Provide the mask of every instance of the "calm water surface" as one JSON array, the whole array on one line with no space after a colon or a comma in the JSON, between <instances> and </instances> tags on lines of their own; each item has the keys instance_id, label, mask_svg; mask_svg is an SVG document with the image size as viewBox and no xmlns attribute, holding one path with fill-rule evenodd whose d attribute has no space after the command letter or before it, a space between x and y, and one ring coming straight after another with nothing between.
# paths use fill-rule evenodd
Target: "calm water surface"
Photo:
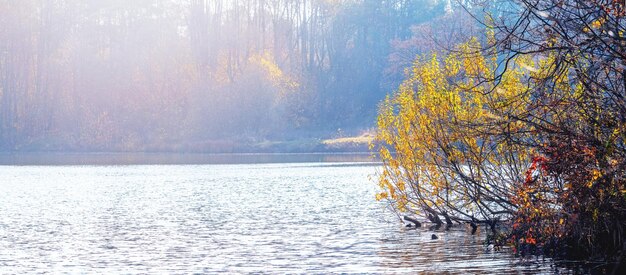
<instances>
[{"instance_id":1,"label":"calm water surface","mask_svg":"<svg viewBox=\"0 0 626 275\"><path fill-rule=\"evenodd\" d=\"M412 273L416 271L474 273L544 272L567 271L555 267L549 259L521 260L513 257L509 251L496 252L482 244L483 235L471 236L463 226L448 231L410 230L403 227L374 197L376 186L368 177L376 171L376 164L308 162L224 165L33 166L0 166L0 273L26 273L41 272L64 273L195 273L237 272L302 273ZM430 240L433 233L440 237L436 240Z\"/></svg>"}]
</instances>

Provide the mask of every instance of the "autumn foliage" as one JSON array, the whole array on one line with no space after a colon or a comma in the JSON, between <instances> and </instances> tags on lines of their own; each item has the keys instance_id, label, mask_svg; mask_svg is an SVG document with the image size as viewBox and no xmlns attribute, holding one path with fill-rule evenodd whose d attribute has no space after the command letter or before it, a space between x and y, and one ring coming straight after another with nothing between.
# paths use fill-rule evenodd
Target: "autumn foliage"
<instances>
[{"instance_id":1,"label":"autumn foliage","mask_svg":"<svg viewBox=\"0 0 626 275\"><path fill-rule=\"evenodd\" d=\"M439 216L455 222L485 223L500 228L500 239L512 245L519 254L549 253L554 255L597 258L609 261L623 261L626 248L626 130L626 115L624 65L626 61L623 5L611 1L517 1L522 19L513 27L507 21L486 20L490 28L480 44L476 38L442 55L418 58L400 88L381 105L378 120L379 153L384 164L379 177L380 192L376 198L388 200L396 211L424 217L436 222Z\"/></svg>"},{"instance_id":2,"label":"autumn foliage","mask_svg":"<svg viewBox=\"0 0 626 275\"><path fill-rule=\"evenodd\" d=\"M442 59L435 56L425 61L417 60L409 77L394 96L387 98L381 107L378 122L378 141L385 145L380 148L381 158L385 164L380 179L381 192L378 198L391 198L397 210L428 214L447 215L451 220L460 221L489 222L503 215L511 215L516 209L507 196L512 192L513 183L519 179L514 172L523 170L529 156L525 148L509 141L507 137L493 134L506 130L522 131L523 124L505 121L507 113L517 113L514 102L526 100L518 91L525 89L521 80L524 72L518 69L509 71L496 91L492 83L481 81L481 77L492 74L494 69L493 59L474 53L480 46L476 39L458 47L458 52Z\"/></svg>"}]
</instances>

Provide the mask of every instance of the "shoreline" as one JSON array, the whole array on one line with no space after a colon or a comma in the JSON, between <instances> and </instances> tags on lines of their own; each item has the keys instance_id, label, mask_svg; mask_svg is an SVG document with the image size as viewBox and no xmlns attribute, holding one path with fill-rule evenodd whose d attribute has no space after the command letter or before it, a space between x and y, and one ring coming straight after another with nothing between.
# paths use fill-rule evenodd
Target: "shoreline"
<instances>
[{"instance_id":1,"label":"shoreline","mask_svg":"<svg viewBox=\"0 0 626 275\"><path fill-rule=\"evenodd\" d=\"M0 152L0 166L47 166L102 165L106 166L113 165L201 165L234 164L260 164L283 163L339 163L380 164L380 160L369 152L334 152L328 153L324 152L304 153L188 153L166 152Z\"/></svg>"}]
</instances>

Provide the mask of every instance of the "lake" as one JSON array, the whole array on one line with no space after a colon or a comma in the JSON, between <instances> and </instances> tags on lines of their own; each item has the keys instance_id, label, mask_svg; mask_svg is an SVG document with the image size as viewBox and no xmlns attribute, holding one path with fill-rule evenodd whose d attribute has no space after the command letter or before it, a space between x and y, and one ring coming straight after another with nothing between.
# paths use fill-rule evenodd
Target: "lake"
<instances>
[{"instance_id":1,"label":"lake","mask_svg":"<svg viewBox=\"0 0 626 275\"><path fill-rule=\"evenodd\" d=\"M516 259L508 249L497 251L483 244L485 229L472 236L465 226L456 226L450 230L408 229L380 202L374 201L377 185L370 178L379 166L364 156L344 155L335 156L313 155L274 155L262 156L267 161L249 160L260 156L225 156L219 161L208 156L191 159L160 156L142 161L152 165L140 165L142 157L126 157L115 154L127 165L103 165L121 161L102 156L88 157L80 155L45 157L5 155L0 159L0 208L0 273L31 273L40 272L63 273L258 273L413 273L419 271L438 272L481 273L540 272L548 273L569 271L548 258ZM75 165L94 158L100 161L90 161L100 165ZM440 237L431 241L433 233Z\"/></svg>"}]
</instances>

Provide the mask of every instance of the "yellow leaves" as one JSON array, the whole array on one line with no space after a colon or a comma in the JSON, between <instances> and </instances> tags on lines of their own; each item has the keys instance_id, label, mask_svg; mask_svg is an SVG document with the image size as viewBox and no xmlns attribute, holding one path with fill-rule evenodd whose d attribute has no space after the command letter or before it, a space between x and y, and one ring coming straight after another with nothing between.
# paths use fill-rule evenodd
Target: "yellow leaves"
<instances>
[{"instance_id":1,"label":"yellow leaves","mask_svg":"<svg viewBox=\"0 0 626 275\"><path fill-rule=\"evenodd\" d=\"M435 201L435 204L438 206L443 206L445 203L445 201L439 197L437 197Z\"/></svg>"},{"instance_id":2,"label":"yellow leaves","mask_svg":"<svg viewBox=\"0 0 626 275\"><path fill-rule=\"evenodd\" d=\"M518 109L527 100L525 79L531 74L540 74L541 66L536 66L532 59L519 56L508 71L503 74L497 89L492 82L480 80L493 77L496 56L483 56L479 50L480 45L475 38L467 43L459 46L455 53L444 57L417 58L407 78L393 95L386 98L380 107L377 123L378 128L376 140L382 143L378 152L384 164L379 184L386 195L378 194L376 199L389 198L397 210L416 212L420 206L431 206L445 207L451 201L462 204L465 211L474 212L479 199L474 196L475 188L486 190L496 190L493 177L500 177L505 171L507 162L516 157L515 163L528 163L529 154L522 147L499 141L485 133L507 130L523 130L524 124L507 120L510 114L517 114L524 111ZM464 169L464 177L470 177L473 187L459 183L461 171L454 169L456 164ZM511 188L500 184L497 188Z\"/></svg>"},{"instance_id":3,"label":"yellow leaves","mask_svg":"<svg viewBox=\"0 0 626 275\"><path fill-rule=\"evenodd\" d=\"M397 203L397 207L398 211L402 212L406 212L407 210L407 204L406 200L398 200Z\"/></svg>"},{"instance_id":4,"label":"yellow leaves","mask_svg":"<svg viewBox=\"0 0 626 275\"><path fill-rule=\"evenodd\" d=\"M380 192L382 193L377 193L376 196L376 200L378 201L382 201L380 200L386 199L388 198L388 194L385 192Z\"/></svg>"},{"instance_id":5,"label":"yellow leaves","mask_svg":"<svg viewBox=\"0 0 626 275\"><path fill-rule=\"evenodd\" d=\"M455 58L461 59L465 73L466 80L473 80L479 77L484 77L491 74L491 68L489 68L493 66L488 66L487 61L484 56L480 54L480 44L476 38L472 38L467 43L463 44L459 47L460 54L455 55Z\"/></svg>"},{"instance_id":6,"label":"yellow leaves","mask_svg":"<svg viewBox=\"0 0 626 275\"><path fill-rule=\"evenodd\" d=\"M278 66L272 59L270 55L266 53L267 54L259 55L254 55L250 58L250 62L259 64L263 69L265 69L271 79L277 80L283 77L283 73L282 71Z\"/></svg>"},{"instance_id":7,"label":"yellow leaves","mask_svg":"<svg viewBox=\"0 0 626 275\"><path fill-rule=\"evenodd\" d=\"M456 56L450 55L445 59L445 70L448 76L453 76L459 73L460 69L460 63Z\"/></svg>"},{"instance_id":8,"label":"yellow leaves","mask_svg":"<svg viewBox=\"0 0 626 275\"><path fill-rule=\"evenodd\" d=\"M382 160L391 160L393 159L391 155L391 154L387 148L383 146L383 147L380 148L379 153Z\"/></svg>"},{"instance_id":9,"label":"yellow leaves","mask_svg":"<svg viewBox=\"0 0 626 275\"><path fill-rule=\"evenodd\" d=\"M404 181L400 180L399 180L397 184L398 190L404 192L405 190L405 185Z\"/></svg>"},{"instance_id":10,"label":"yellow leaves","mask_svg":"<svg viewBox=\"0 0 626 275\"><path fill-rule=\"evenodd\" d=\"M591 27L595 29L599 29L602 25L603 26L606 21L607 20L603 17L600 18L594 21L590 24Z\"/></svg>"},{"instance_id":11,"label":"yellow leaves","mask_svg":"<svg viewBox=\"0 0 626 275\"><path fill-rule=\"evenodd\" d=\"M595 169L593 169L591 173L591 177L587 184L586 184L588 188L591 188L597 179L599 179L602 175L602 174L599 170Z\"/></svg>"},{"instance_id":12,"label":"yellow leaves","mask_svg":"<svg viewBox=\"0 0 626 275\"><path fill-rule=\"evenodd\" d=\"M520 63L520 66L525 69L531 72L534 72L535 73L539 71L538 69L528 64L524 63Z\"/></svg>"},{"instance_id":13,"label":"yellow leaves","mask_svg":"<svg viewBox=\"0 0 626 275\"><path fill-rule=\"evenodd\" d=\"M601 28L606 22L606 18L602 17L601 17L597 19L588 24L590 25L584 27L582 31L585 33L588 33Z\"/></svg>"},{"instance_id":14,"label":"yellow leaves","mask_svg":"<svg viewBox=\"0 0 626 275\"><path fill-rule=\"evenodd\" d=\"M273 56L272 56L267 52L263 54L257 54L253 55L249 58L251 63L257 65L265 72L266 76L273 86L278 87L282 96L289 92L294 91L301 85L296 81L283 72L282 70L274 60Z\"/></svg>"}]
</instances>

